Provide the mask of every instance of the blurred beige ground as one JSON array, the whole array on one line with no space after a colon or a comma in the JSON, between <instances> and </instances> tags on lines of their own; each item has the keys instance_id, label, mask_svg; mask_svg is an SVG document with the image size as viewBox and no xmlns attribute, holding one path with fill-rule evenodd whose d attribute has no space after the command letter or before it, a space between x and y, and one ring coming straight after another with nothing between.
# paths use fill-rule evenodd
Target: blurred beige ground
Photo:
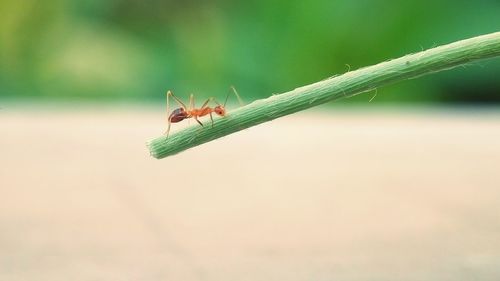
<instances>
[{"instance_id":1,"label":"blurred beige ground","mask_svg":"<svg viewBox=\"0 0 500 281\"><path fill-rule=\"evenodd\" d=\"M0 280L288 280L500 280L500 112L476 110L456 111L446 109L399 111L383 109L368 111L343 109L332 113L309 111L261 125L162 160L151 159L144 143L164 131L164 113L158 109L141 108L60 110L56 108L40 110L4 108L0 113Z\"/></svg>"}]
</instances>

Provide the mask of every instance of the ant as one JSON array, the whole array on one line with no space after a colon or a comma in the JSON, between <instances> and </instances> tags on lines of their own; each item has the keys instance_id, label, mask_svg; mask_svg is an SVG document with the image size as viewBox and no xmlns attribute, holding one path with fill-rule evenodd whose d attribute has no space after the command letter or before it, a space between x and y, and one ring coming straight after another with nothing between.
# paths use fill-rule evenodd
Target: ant
<instances>
[{"instance_id":1,"label":"ant","mask_svg":"<svg viewBox=\"0 0 500 281\"><path fill-rule=\"evenodd\" d=\"M194 104L194 95L192 94L190 95L189 104L189 108L178 98L170 90L166 92L167 98L167 104L168 126L165 134L168 139L171 123L177 123L182 121L185 119L193 118L199 124L204 127L203 123L197 119L210 114L211 124L213 128L213 119L212 112L216 114L223 117L226 115L226 109L225 107L229 97L230 91L226 96L224 104L220 104L212 97L207 99L200 108L196 108ZM173 97L180 107L172 111L172 113L168 116L169 108L169 97ZM230 88L237 98L241 106L243 103L241 99L235 88L232 85ZM209 101L213 101L217 104L213 108L209 106Z\"/></svg>"}]
</instances>

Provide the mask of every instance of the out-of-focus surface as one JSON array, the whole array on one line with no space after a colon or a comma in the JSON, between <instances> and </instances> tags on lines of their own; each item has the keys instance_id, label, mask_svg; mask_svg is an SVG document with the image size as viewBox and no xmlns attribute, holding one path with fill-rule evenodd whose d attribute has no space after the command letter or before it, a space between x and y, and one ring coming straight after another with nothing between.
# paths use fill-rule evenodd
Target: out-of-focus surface
<instances>
[{"instance_id":1,"label":"out-of-focus surface","mask_svg":"<svg viewBox=\"0 0 500 281\"><path fill-rule=\"evenodd\" d=\"M330 114L312 111L284 118L258 126L162 160L150 159L144 141L160 134L165 126L163 112L146 108L124 108L115 110L101 106L93 110L34 110L3 108L0 114L0 280L288 280L500 280L500 115L499 111L467 110L341 110Z\"/></svg>"}]
</instances>

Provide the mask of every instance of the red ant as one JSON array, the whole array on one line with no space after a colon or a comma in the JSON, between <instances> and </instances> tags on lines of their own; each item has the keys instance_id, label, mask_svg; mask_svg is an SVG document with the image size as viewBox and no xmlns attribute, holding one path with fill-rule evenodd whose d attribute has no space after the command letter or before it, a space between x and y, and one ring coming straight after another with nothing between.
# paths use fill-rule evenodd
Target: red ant
<instances>
[{"instance_id":1,"label":"red ant","mask_svg":"<svg viewBox=\"0 0 500 281\"><path fill-rule=\"evenodd\" d=\"M190 95L189 104L189 110L186 106L181 100L174 95L172 91L169 90L166 94L167 96L167 104L168 126L165 134L168 139L171 123L177 123L189 118L194 118L197 123L204 127L203 123L202 123L197 119L210 114L211 124L213 128L213 118L212 113L214 112L220 116L226 116L226 111L225 107L230 93L229 91L227 95L225 101L223 105L220 104L212 97L206 100L200 108L195 108L194 101L194 95L192 94ZM172 111L173 112L168 116L169 108L169 96L173 97L180 107ZM237 98L241 106L243 103L240 97L235 88L231 86L230 88ZM210 101L214 101L217 105L213 108L208 105Z\"/></svg>"}]
</instances>

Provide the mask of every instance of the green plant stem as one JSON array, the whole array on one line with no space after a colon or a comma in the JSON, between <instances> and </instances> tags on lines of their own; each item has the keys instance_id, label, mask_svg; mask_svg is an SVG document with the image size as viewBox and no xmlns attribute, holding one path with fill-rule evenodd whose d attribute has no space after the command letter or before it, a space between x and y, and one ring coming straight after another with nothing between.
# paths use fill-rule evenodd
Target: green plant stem
<instances>
[{"instance_id":1,"label":"green plant stem","mask_svg":"<svg viewBox=\"0 0 500 281\"><path fill-rule=\"evenodd\" d=\"M225 117L215 118L213 129L206 125L203 129L197 125L192 126L171 135L168 139L164 136L160 137L148 142L151 155L156 158L160 159L224 136L277 118L328 102L370 91L379 87L399 81L413 78L458 66L476 60L500 56L500 31L456 42L374 65L353 71L280 94L256 101L230 112Z\"/></svg>"}]
</instances>

